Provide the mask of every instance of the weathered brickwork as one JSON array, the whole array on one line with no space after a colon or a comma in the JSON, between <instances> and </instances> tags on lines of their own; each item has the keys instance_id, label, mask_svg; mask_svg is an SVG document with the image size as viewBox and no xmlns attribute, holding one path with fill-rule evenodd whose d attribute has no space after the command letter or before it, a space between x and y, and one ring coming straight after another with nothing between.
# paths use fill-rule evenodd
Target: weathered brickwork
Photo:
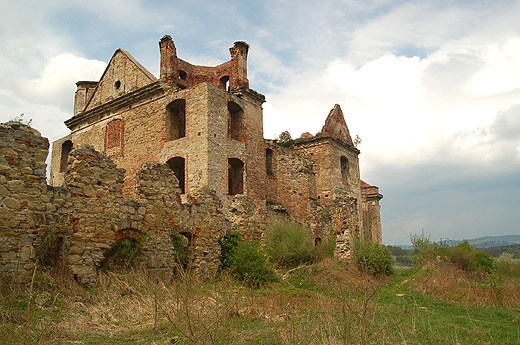
<instances>
[{"instance_id":1,"label":"weathered brickwork","mask_svg":"<svg viewBox=\"0 0 520 345\"><path fill-rule=\"evenodd\" d=\"M142 245L137 265L166 278L174 271L176 254L172 239L180 235L186 245L189 267L210 278L218 270L220 251L219 240L230 231L238 231L243 239L262 239L267 223L280 216L289 216L307 225L317 241L335 235L337 257L349 257L351 238L356 237L381 242L380 195L377 187L368 185L360 179L358 150L354 145L340 107L334 105L319 135L304 134L289 147L280 146L276 141L263 139L263 96L250 88L247 76L247 57L249 45L237 41L230 50L231 60L213 67L193 65L179 58L171 37L165 35L160 41L160 75L158 80L123 49L116 50L99 82L81 81L77 83L73 116L65 122L71 133L53 143L49 187L45 180L45 160L49 143L35 131L19 123L9 123L2 126L0 169L1 254L0 271L29 270L34 261L35 251L42 250L49 236L57 240L60 260L81 282L88 283L95 281L98 270L117 241L129 237L137 239Z\"/></svg>"}]
</instances>

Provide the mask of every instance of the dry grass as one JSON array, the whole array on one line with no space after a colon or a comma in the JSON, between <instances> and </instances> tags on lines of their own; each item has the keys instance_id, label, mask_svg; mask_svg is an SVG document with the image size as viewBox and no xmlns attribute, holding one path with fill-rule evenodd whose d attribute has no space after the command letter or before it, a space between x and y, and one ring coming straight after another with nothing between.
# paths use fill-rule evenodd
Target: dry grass
<instances>
[{"instance_id":1,"label":"dry grass","mask_svg":"<svg viewBox=\"0 0 520 345\"><path fill-rule=\"evenodd\" d=\"M409 279L406 284L390 279L375 279L360 273L356 268L336 260L326 260L318 264L300 267L286 274L280 282L259 290L244 288L225 274L213 282L202 282L187 271L171 282L157 281L143 272L109 273L100 274L98 284L90 288L82 287L65 275L43 270L37 271L32 289L28 283L1 284L0 333L8 335L0 339L0 343L39 344L239 344L413 344L451 342L456 336L466 340L460 343L487 344L488 340L474 317L470 326L450 325L457 312L447 305L438 315L434 314L422 294L461 303L454 295L466 293L474 297L473 304L484 306L490 304L483 296L489 293L479 277L464 276L447 268L420 272ZM421 305L415 300L421 297ZM32 303L27 304L29 295Z\"/></svg>"},{"instance_id":2,"label":"dry grass","mask_svg":"<svg viewBox=\"0 0 520 345\"><path fill-rule=\"evenodd\" d=\"M416 291L430 297L451 303L468 306L475 306L479 307L500 305L509 308L516 308L520 307L520 285L514 277L501 276L500 274L488 275L482 272L470 272L464 271L448 263L437 263L423 267L418 275L414 284Z\"/></svg>"}]
</instances>

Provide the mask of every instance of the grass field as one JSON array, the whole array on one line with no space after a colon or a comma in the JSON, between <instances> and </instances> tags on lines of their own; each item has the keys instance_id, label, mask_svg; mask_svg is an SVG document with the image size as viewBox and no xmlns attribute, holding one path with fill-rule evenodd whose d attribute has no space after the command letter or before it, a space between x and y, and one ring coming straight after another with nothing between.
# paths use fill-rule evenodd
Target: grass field
<instances>
[{"instance_id":1,"label":"grass field","mask_svg":"<svg viewBox=\"0 0 520 345\"><path fill-rule=\"evenodd\" d=\"M200 282L188 272L171 282L159 282L140 272L101 274L98 285L86 288L79 286L65 275L43 269L35 271L34 278L27 282L4 281L0 288L0 343L5 344L516 344L520 344L520 279L516 277L494 277L462 271L445 264L432 265L418 269L397 269L392 276L377 279L361 273L354 267L342 261L328 259L316 264L300 267L280 275L280 281L260 289L245 288L225 274L213 282Z\"/></svg>"}]
</instances>

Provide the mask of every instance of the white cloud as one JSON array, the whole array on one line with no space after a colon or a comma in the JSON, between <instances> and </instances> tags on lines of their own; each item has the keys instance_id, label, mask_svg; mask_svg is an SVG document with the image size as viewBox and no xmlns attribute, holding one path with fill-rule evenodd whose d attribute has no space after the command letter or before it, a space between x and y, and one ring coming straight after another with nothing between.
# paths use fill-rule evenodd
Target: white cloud
<instances>
[{"instance_id":1,"label":"white cloud","mask_svg":"<svg viewBox=\"0 0 520 345\"><path fill-rule=\"evenodd\" d=\"M466 87L466 91L478 97L486 96L508 92L515 89L520 88L520 38L512 38L498 44L489 45L479 56L483 59L483 65Z\"/></svg>"},{"instance_id":2,"label":"white cloud","mask_svg":"<svg viewBox=\"0 0 520 345\"><path fill-rule=\"evenodd\" d=\"M32 100L42 104L57 105L66 110L71 110L73 103L73 97L75 90L75 83L80 80L95 81L99 80L103 72L106 67L106 63L98 60L90 60L67 53L63 53L49 59L40 76L34 79L20 79L17 84L18 90Z\"/></svg>"}]
</instances>

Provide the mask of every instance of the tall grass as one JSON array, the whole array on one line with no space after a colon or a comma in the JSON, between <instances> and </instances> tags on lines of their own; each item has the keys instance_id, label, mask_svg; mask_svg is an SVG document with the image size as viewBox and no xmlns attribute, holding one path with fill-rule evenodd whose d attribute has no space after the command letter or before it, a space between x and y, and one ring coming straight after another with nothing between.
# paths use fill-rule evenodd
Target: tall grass
<instances>
[{"instance_id":1,"label":"tall grass","mask_svg":"<svg viewBox=\"0 0 520 345\"><path fill-rule=\"evenodd\" d=\"M439 286L446 294L473 293L469 288L480 283L469 275L474 273L454 269L453 274L442 271L437 275L417 270L399 270L391 277L377 278L361 272L353 265L334 259L327 259L315 264L300 266L289 273L286 279L264 288L250 289L238 283L224 272L213 282L202 282L189 271L184 270L172 281L160 282L140 271L112 272L100 273L97 284L86 289L68 277L40 267L35 272L32 290L28 282L0 283L0 344L24 344L48 344L234 344L445 344L518 344L518 309L483 305L475 307L472 303L462 307L430 292L442 277L449 275L455 284L461 284L461 290ZM466 283L456 280L456 272L468 274ZM506 293L518 293L518 279L516 289Z\"/></svg>"},{"instance_id":2,"label":"tall grass","mask_svg":"<svg viewBox=\"0 0 520 345\"><path fill-rule=\"evenodd\" d=\"M283 220L270 224L267 228L265 236L265 247L266 253L269 257L272 263L278 267L283 268L293 268L303 264L311 263L315 260L314 252L315 243L311 231L301 224L287 220Z\"/></svg>"}]
</instances>

